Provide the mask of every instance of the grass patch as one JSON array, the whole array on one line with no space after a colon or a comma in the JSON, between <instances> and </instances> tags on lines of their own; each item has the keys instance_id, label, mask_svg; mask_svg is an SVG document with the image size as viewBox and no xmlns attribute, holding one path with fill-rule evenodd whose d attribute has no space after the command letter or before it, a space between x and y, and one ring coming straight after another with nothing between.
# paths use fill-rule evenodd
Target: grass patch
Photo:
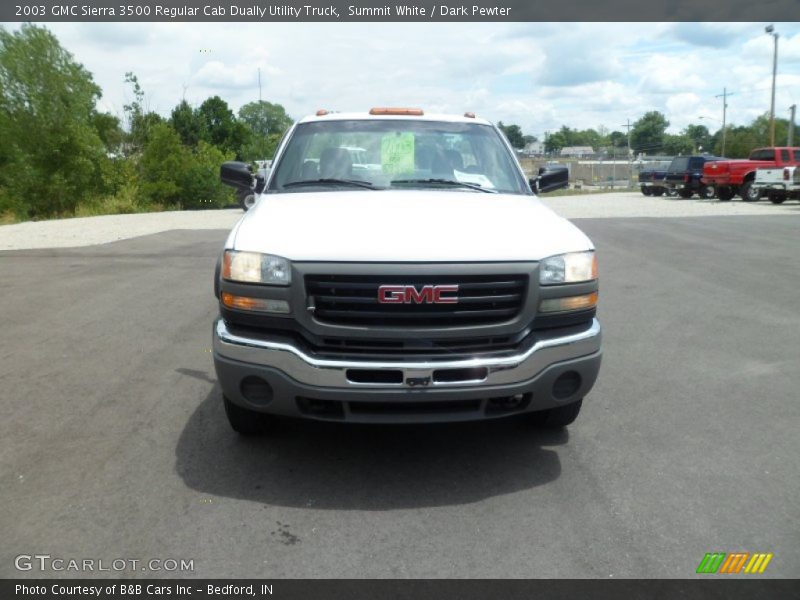
<instances>
[{"instance_id":1,"label":"grass patch","mask_svg":"<svg viewBox=\"0 0 800 600\"><path fill-rule=\"evenodd\" d=\"M129 214L151 212L160 212L169 209L162 204L143 204L138 201L137 196L137 191L132 188L126 188L116 195L85 201L77 206L74 213L73 217L86 217L117 214Z\"/></svg>"},{"instance_id":2,"label":"grass patch","mask_svg":"<svg viewBox=\"0 0 800 600\"><path fill-rule=\"evenodd\" d=\"M0 214L0 225L6 225L16 223L20 221L15 214L11 211L6 211Z\"/></svg>"}]
</instances>

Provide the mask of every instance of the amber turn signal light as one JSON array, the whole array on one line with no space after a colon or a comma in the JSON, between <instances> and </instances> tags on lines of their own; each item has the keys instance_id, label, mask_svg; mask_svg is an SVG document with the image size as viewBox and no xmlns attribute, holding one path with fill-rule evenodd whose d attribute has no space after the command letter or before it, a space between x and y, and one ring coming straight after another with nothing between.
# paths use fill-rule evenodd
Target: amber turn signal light
<instances>
[{"instance_id":1,"label":"amber turn signal light","mask_svg":"<svg viewBox=\"0 0 800 600\"><path fill-rule=\"evenodd\" d=\"M598 292L594 292L589 294L583 295L560 298L549 298L541 300L539 311L544 313L547 312L556 312L582 310L592 308L597 305L598 297Z\"/></svg>"},{"instance_id":2,"label":"amber turn signal light","mask_svg":"<svg viewBox=\"0 0 800 600\"><path fill-rule=\"evenodd\" d=\"M289 313L289 306L287 301L280 300L257 298L238 296L224 291L221 296L223 305L229 308L241 310L285 314Z\"/></svg>"}]
</instances>

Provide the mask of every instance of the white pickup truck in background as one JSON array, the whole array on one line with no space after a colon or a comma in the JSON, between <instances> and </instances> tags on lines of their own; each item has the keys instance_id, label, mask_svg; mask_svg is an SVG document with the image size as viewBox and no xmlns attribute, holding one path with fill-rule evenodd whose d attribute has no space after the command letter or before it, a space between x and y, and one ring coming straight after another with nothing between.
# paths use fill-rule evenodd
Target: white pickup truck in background
<instances>
[{"instance_id":1,"label":"white pickup truck in background","mask_svg":"<svg viewBox=\"0 0 800 600\"><path fill-rule=\"evenodd\" d=\"M800 199L800 169L796 166L785 166L785 167L757 169L753 187L760 190L762 196L767 196L770 201L775 204L779 204L783 202L788 198Z\"/></svg>"}]
</instances>

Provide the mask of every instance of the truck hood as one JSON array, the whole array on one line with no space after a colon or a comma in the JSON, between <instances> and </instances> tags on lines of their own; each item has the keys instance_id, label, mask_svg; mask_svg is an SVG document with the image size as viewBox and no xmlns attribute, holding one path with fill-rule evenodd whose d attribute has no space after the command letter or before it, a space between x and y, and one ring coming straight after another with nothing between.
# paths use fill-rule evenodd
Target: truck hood
<instances>
[{"instance_id":1,"label":"truck hood","mask_svg":"<svg viewBox=\"0 0 800 600\"><path fill-rule=\"evenodd\" d=\"M281 256L294 261L347 262L469 262L538 260L555 254L592 249L591 241L576 227L550 210L533 196L492 194L477 192L414 190L348 191L270 194L262 195L255 207L243 216L230 235L226 247Z\"/></svg>"}]
</instances>

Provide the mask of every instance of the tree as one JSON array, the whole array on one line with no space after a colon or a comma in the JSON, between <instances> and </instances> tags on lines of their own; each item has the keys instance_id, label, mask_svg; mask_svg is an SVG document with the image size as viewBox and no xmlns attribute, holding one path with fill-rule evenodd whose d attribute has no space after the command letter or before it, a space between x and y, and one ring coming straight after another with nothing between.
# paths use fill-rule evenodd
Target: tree
<instances>
[{"instance_id":1,"label":"tree","mask_svg":"<svg viewBox=\"0 0 800 600\"><path fill-rule=\"evenodd\" d=\"M612 131L608 136L610 144L614 147L623 147L627 146L627 137L625 133L618 131Z\"/></svg>"},{"instance_id":2,"label":"tree","mask_svg":"<svg viewBox=\"0 0 800 600\"><path fill-rule=\"evenodd\" d=\"M24 218L71 212L80 201L98 190L102 179L96 175L105 157L104 145L93 122L96 117L95 106L102 93L90 73L67 52L46 28L25 24L13 34L0 27L0 162L0 187L6 206L0 206L0 211L12 210Z\"/></svg>"},{"instance_id":3,"label":"tree","mask_svg":"<svg viewBox=\"0 0 800 600\"><path fill-rule=\"evenodd\" d=\"M525 146L523 135L520 127L514 124L508 125L504 125L501 120L497 125L497 126L505 135L512 147L520 149Z\"/></svg>"},{"instance_id":4,"label":"tree","mask_svg":"<svg viewBox=\"0 0 800 600\"><path fill-rule=\"evenodd\" d=\"M189 151L181 142L180 138L173 128L164 123L159 123L152 126L148 140L138 163L143 198L147 204L158 204L166 206L179 205L183 196L182 185L184 178L184 174L189 166Z\"/></svg>"},{"instance_id":5,"label":"tree","mask_svg":"<svg viewBox=\"0 0 800 600\"><path fill-rule=\"evenodd\" d=\"M221 183L218 175L220 166L224 161L233 159L233 153L226 154L214 146L202 140L193 149L182 144L179 134L167 123L158 123L151 128L149 139L138 164L140 187L145 204L168 207L189 208L207 208L225 206L233 201L232 191Z\"/></svg>"},{"instance_id":6,"label":"tree","mask_svg":"<svg viewBox=\"0 0 800 600\"><path fill-rule=\"evenodd\" d=\"M703 152L711 152L712 148L712 137L708 129L705 125L696 125L690 124L682 131L683 135L690 139L694 147L694 151Z\"/></svg>"},{"instance_id":7,"label":"tree","mask_svg":"<svg viewBox=\"0 0 800 600\"><path fill-rule=\"evenodd\" d=\"M178 134L183 144L189 146L196 146L203 137L203 121L198 111L192 108L186 100L182 100L172 111L170 119L170 124Z\"/></svg>"},{"instance_id":8,"label":"tree","mask_svg":"<svg viewBox=\"0 0 800 600\"><path fill-rule=\"evenodd\" d=\"M685 155L694 154L696 147L692 139L685 135L679 135L665 134L662 150L664 154L673 155Z\"/></svg>"},{"instance_id":9,"label":"tree","mask_svg":"<svg viewBox=\"0 0 800 600\"><path fill-rule=\"evenodd\" d=\"M665 132L669 124L664 115L657 111L650 111L635 122L631 130L631 146L634 152L650 153L651 154L663 151L664 139Z\"/></svg>"},{"instance_id":10,"label":"tree","mask_svg":"<svg viewBox=\"0 0 800 600\"><path fill-rule=\"evenodd\" d=\"M249 161L272 158L282 135L292 124L292 120L280 104L262 101L245 104L239 109L239 120L246 125L250 133L249 140L243 147L241 151L241 158Z\"/></svg>"},{"instance_id":11,"label":"tree","mask_svg":"<svg viewBox=\"0 0 800 600\"><path fill-rule=\"evenodd\" d=\"M282 135L292 124L292 119L287 114L283 106L279 104L265 101L259 101L246 104L241 107L238 114L240 121L246 124L252 133L257 136L266 137L272 134Z\"/></svg>"},{"instance_id":12,"label":"tree","mask_svg":"<svg viewBox=\"0 0 800 600\"><path fill-rule=\"evenodd\" d=\"M226 102L218 96L214 96L205 100L197 110L203 127L203 139L224 151L232 152L240 157L243 146L248 142L249 132L246 125L238 121Z\"/></svg>"},{"instance_id":13,"label":"tree","mask_svg":"<svg viewBox=\"0 0 800 600\"><path fill-rule=\"evenodd\" d=\"M563 126L561 130L553 133L546 137L545 144L545 148L546 152L559 152L564 147L568 145L568 133L564 132L570 128Z\"/></svg>"},{"instance_id":14,"label":"tree","mask_svg":"<svg viewBox=\"0 0 800 600\"><path fill-rule=\"evenodd\" d=\"M769 146L770 139L769 134L769 117L766 113L756 118L749 126L727 126L725 156L732 158L747 158L753 149ZM788 131L788 119L775 118L776 144L781 144L786 139ZM717 131L713 137L714 153L721 154L722 131Z\"/></svg>"},{"instance_id":15,"label":"tree","mask_svg":"<svg viewBox=\"0 0 800 600\"><path fill-rule=\"evenodd\" d=\"M90 118L92 124L103 143L107 152L116 154L120 149L124 140L124 131L122 130L119 118L108 113L97 112L93 112Z\"/></svg>"},{"instance_id":16,"label":"tree","mask_svg":"<svg viewBox=\"0 0 800 600\"><path fill-rule=\"evenodd\" d=\"M125 75L125 82L132 84L134 99L131 103L124 105L123 109L127 118L129 131L128 140L129 152L136 155L142 151L149 138L151 128L157 124L163 123L164 119L159 114L146 109L145 100L145 94L139 83L136 75L129 71Z\"/></svg>"}]
</instances>

